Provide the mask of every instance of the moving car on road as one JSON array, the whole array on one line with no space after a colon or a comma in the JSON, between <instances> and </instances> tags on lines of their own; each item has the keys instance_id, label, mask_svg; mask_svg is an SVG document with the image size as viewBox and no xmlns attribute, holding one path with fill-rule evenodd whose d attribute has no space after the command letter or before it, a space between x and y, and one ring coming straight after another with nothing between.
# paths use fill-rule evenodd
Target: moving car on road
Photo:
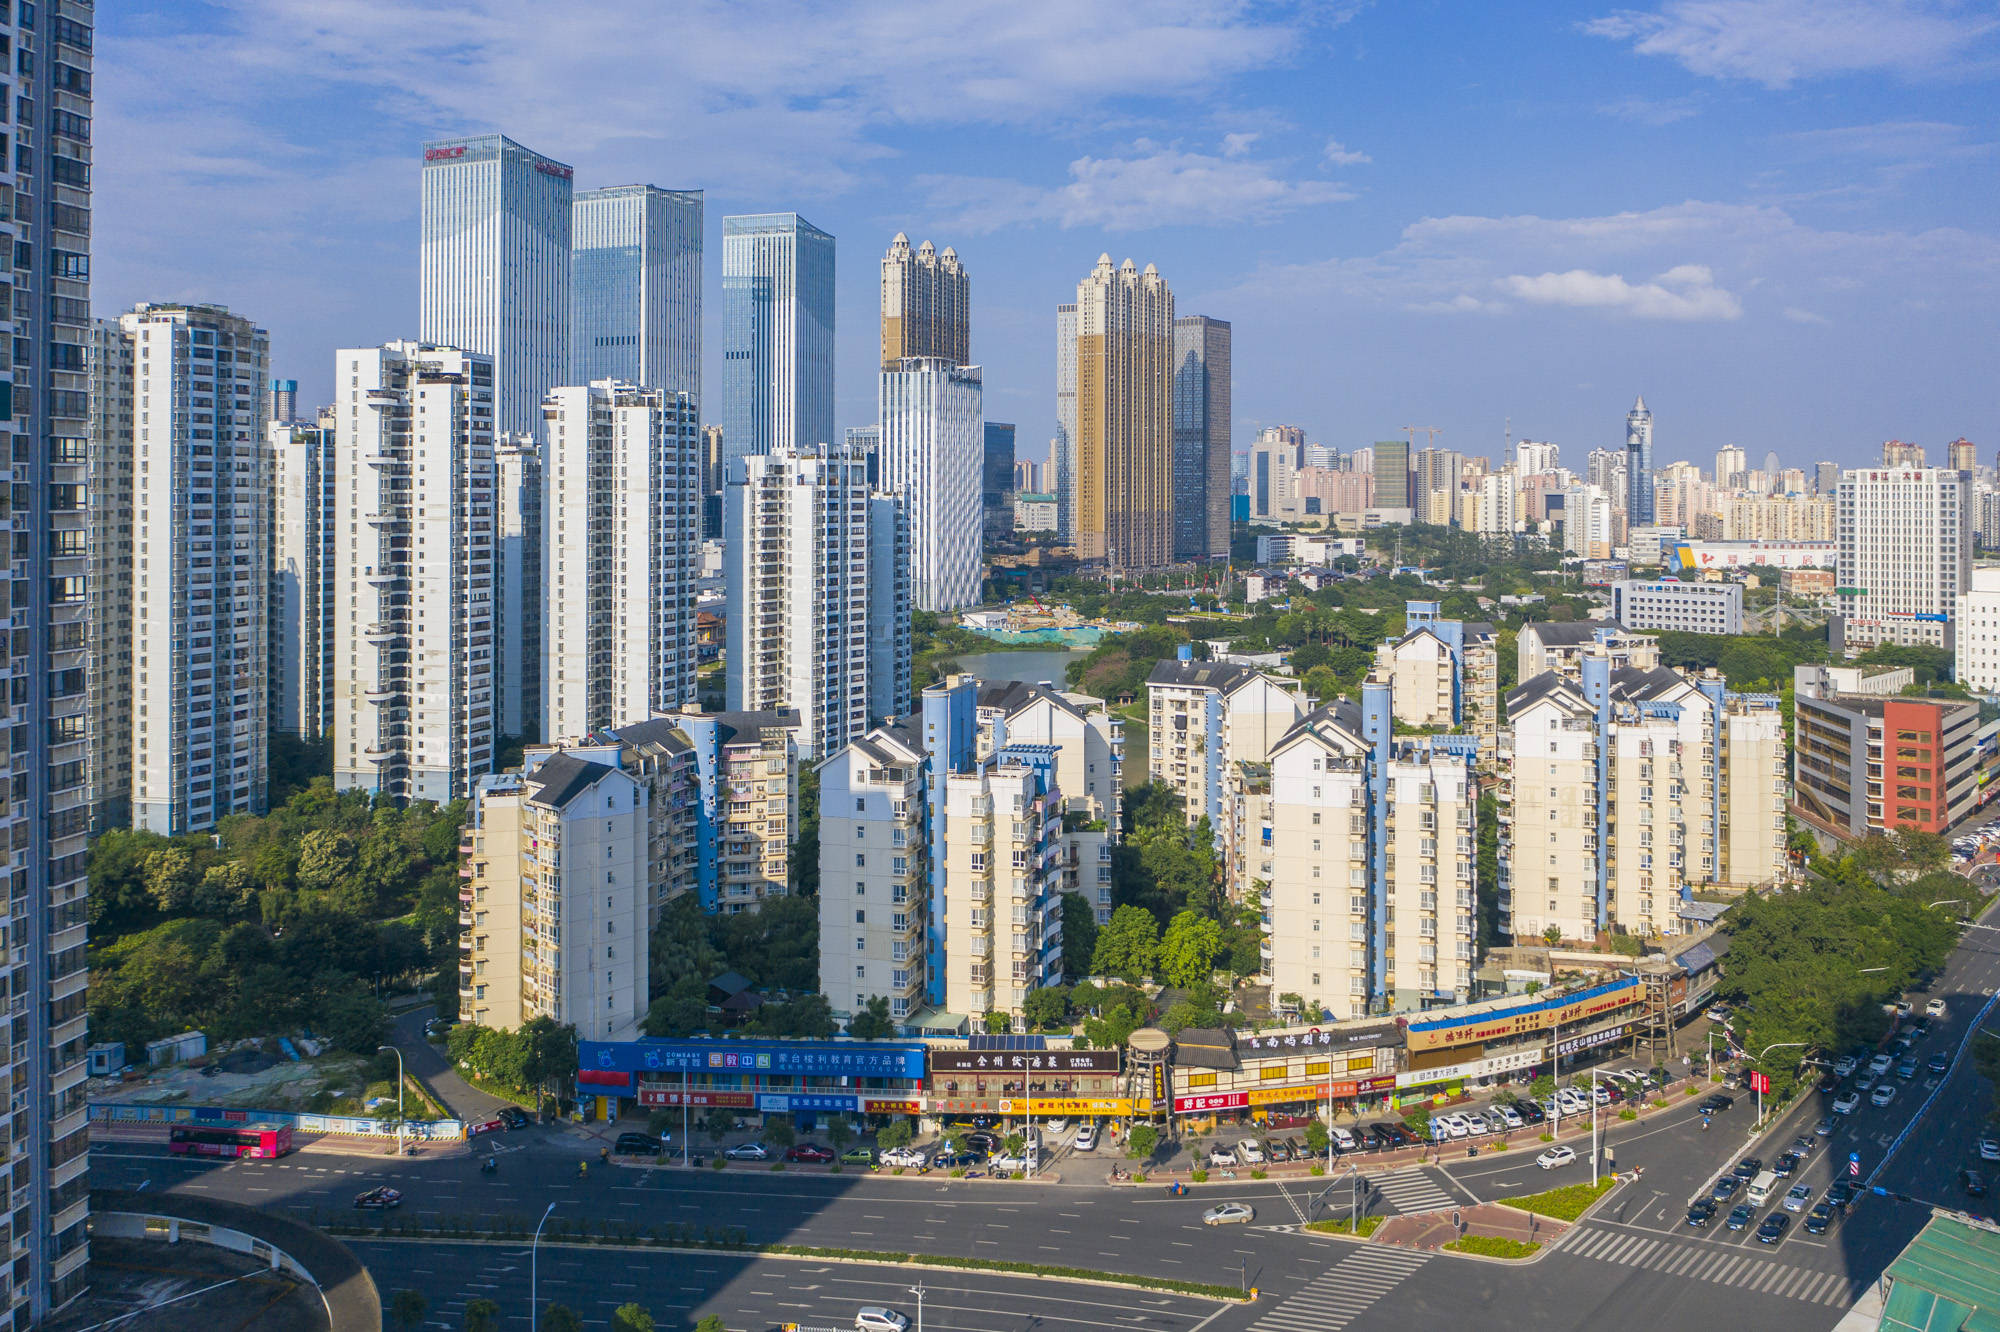
<instances>
[{"instance_id":1,"label":"moving car on road","mask_svg":"<svg viewBox=\"0 0 2000 1332\"><path fill-rule=\"evenodd\" d=\"M1772 1245L1779 1243L1789 1225L1790 1218L1788 1214L1782 1211L1774 1211L1757 1227L1756 1236L1760 1243Z\"/></svg>"},{"instance_id":2,"label":"moving car on road","mask_svg":"<svg viewBox=\"0 0 2000 1332\"><path fill-rule=\"evenodd\" d=\"M764 1144L756 1142L737 1144L725 1150L723 1154L725 1158L733 1160L766 1161L770 1159L771 1152Z\"/></svg>"},{"instance_id":3,"label":"moving car on road","mask_svg":"<svg viewBox=\"0 0 2000 1332\"><path fill-rule=\"evenodd\" d=\"M1927 1017L1942 1019L1947 1016L1947 1001L1942 998L1933 998L1926 1004L1925 1011Z\"/></svg>"},{"instance_id":4,"label":"moving car on road","mask_svg":"<svg viewBox=\"0 0 2000 1332\"><path fill-rule=\"evenodd\" d=\"M1717 1204L1712 1198L1701 1198L1692 1203L1687 1210L1686 1223L1691 1228L1704 1228L1711 1222L1717 1211Z\"/></svg>"},{"instance_id":5,"label":"moving car on road","mask_svg":"<svg viewBox=\"0 0 2000 1332\"><path fill-rule=\"evenodd\" d=\"M1246 1204L1238 1203L1226 1203L1210 1208L1202 1214L1203 1224L1211 1226L1227 1224L1246 1224L1254 1219L1254 1208Z\"/></svg>"},{"instance_id":6,"label":"moving car on road","mask_svg":"<svg viewBox=\"0 0 2000 1332\"><path fill-rule=\"evenodd\" d=\"M495 1112L495 1118L499 1119L508 1130L524 1129L530 1126L532 1119L528 1112L517 1106L506 1106Z\"/></svg>"},{"instance_id":7,"label":"moving car on road","mask_svg":"<svg viewBox=\"0 0 2000 1332\"><path fill-rule=\"evenodd\" d=\"M1986 1186L1983 1176L1977 1171L1969 1169L1960 1169L1959 1176L1962 1190L1968 1197L1983 1197L1986 1193Z\"/></svg>"},{"instance_id":8,"label":"moving car on road","mask_svg":"<svg viewBox=\"0 0 2000 1332\"><path fill-rule=\"evenodd\" d=\"M1711 1195L1718 1202L1729 1200L1742 1185L1743 1181L1734 1175L1727 1175L1718 1179L1712 1188Z\"/></svg>"},{"instance_id":9,"label":"moving car on road","mask_svg":"<svg viewBox=\"0 0 2000 1332\"><path fill-rule=\"evenodd\" d=\"M1545 1150L1536 1157L1536 1165L1545 1170L1557 1168L1573 1163L1577 1158L1575 1150L1567 1145L1558 1145Z\"/></svg>"},{"instance_id":10,"label":"moving car on road","mask_svg":"<svg viewBox=\"0 0 2000 1332\"><path fill-rule=\"evenodd\" d=\"M1727 1229L1735 1231L1746 1228L1755 1218L1756 1210L1747 1203L1736 1205L1729 1214L1726 1220Z\"/></svg>"},{"instance_id":11,"label":"moving car on road","mask_svg":"<svg viewBox=\"0 0 2000 1332\"><path fill-rule=\"evenodd\" d=\"M1806 1216L1803 1224L1806 1233L1813 1235L1823 1235L1832 1224L1837 1215L1837 1209L1827 1201L1823 1200L1814 1205Z\"/></svg>"},{"instance_id":12,"label":"moving car on road","mask_svg":"<svg viewBox=\"0 0 2000 1332\"><path fill-rule=\"evenodd\" d=\"M863 1306L857 1313L854 1324L855 1332L906 1332L910 1325L908 1317L894 1310L881 1306Z\"/></svg>"},{"instance_id":13,"label":"moving car on road","mask_svg":"<svg viewBox=\"0 0 2000 1332\"><path fill-rule=\"evenodd\" d=\"M387 1186L378 1186L364 1191L356 1196L353 1204L355 1208L366 1210L384 1210L399 1207L403 1197L398 1190Z\"/></svg>"},{"instance_id":14,"label":"moving car on road","mask_svg":"<svg viewBox=\"0 0 2000 1332\"><path fill-rule=\"evenodd\" d=\"M2000 1139L1993 1136L1982 1136L1978 1142L1978 1153L1981 1159L1987 1161L2000 1161Z\"/></svg>"},{"instance_id":15,"label":"moving car on road","mask_svg":"<svg viewBox=\"0 0 2000 1332\"><path fill-rule=\"evenodd\" d=\"M1949 1069L1950 1057L1947 1053L1940 1051L1929 1057L1926 1066L1929 1073L1936 1074L1943 1074Z\"/></svg>"},{"instance_id":16,"label":"moving car on road","mask_svg":"<svg viewBox=\"0 0 2000 1332\"><path fill-rule=\"evenodd\" d=\"M1699 1112L1705 1114L1721 1113L1730 1109L1733 1104L1733 1099L1721 1093L1714 1093L1703 1099L1696 1107Z\"/></svg>"},{"instance_id":17,"label":"moving car on road","mask_svg":"<svg viewBox=\"0 0 2000 1332\"><path fill-rule=\"evenodd\" d=\"M1842 1115L1852 1115L1859 1107L1861 1098L1859 1092L1851 1090L1837 1097L1833 1103L1833 1111Z\"/></svg>"},{"instance_id":18,"label":"moving car on road","mask_svg":"<svg viewBox=\"0 0 2000 1332\"><path fill-rule=\"evenodd\" d=\"M1884 1107L1890 1104L1895 1098L1897 1094L1897 1089L1893 1084L1883 1083L1875 1088L1870 1097L1871 1104L1876 1107Z\"/></svg>"},{"instance_id":19,"label":"moving car on road","mask_svg":"<svg viewBox=\"0 0 2000 1332\"><path fill-rule=\"evenodd\" d=\"M1791 1152L1786 1152L1777 1157L1772 1166L1773 1173L1780 1179L1786 1178L1793 1174L1799 1163L1798 1156Z\"/></svg>"},{"instance_id":20,"label":"moving car on road","mask_svg":"<svg viewBox=\"0 0 2000 1332\"><path fill-rule=\"evenodd\" d=\"M1800 1183L1792 1187L1786 1194L1782 1206L1788 1211L1803 1212L1812 1201L1813 1189L1809 1184Z\"/></svg>"}]
</instances>

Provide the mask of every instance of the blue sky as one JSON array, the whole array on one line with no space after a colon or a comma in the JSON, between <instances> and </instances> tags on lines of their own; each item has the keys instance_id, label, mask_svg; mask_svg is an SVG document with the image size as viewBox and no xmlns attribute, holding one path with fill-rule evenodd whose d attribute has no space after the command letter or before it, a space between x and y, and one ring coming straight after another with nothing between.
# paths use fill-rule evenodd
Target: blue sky
<instances>
[{"instance_id":1,"label":"blue sky","mask_svg":"<svg viewBox=\"0 0 2000 1332\"><path fill-rule=\"evenodd\" d=\"M639 181L708 191L707 384L717 386L720 217L793 208L838 237L839 425L873 420L878 258L895 232L956 247L974 278L973 356L986 367L987 417L1019 423L1021 455L1043 452L1053 421L1054 313L1102 251L1159 266L1188 312L1233 322L1236 444L1281 421L1342 449L1434 425L1440 446L1498 457L1504 432L1562 443L1566 461L1622 440L1623 413L1641 392L1656 416L1656 457L1709 461L1719 445L1859 463L1891 435L1937 445L1961 434L1999 450L2000 239L1996 239L2000 20L1991 6L1940 0L1647 0L1644 4L1242 3L979 0L937 5L512 0L133 0L98 11L95 261L100 314L149 298L228 303L272 331L274 367L315 403L330 394L332 349L414 334L419 143L427 137L496 129L575 166L579 188Z\"/></svg>"}]
</instances>

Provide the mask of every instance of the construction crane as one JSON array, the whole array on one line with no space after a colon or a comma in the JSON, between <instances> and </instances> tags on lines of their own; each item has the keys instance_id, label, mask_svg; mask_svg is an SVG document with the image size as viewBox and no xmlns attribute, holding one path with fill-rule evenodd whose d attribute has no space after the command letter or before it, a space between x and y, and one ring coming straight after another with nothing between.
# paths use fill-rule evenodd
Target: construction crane
<instances>
[{"instance_id":1,"label":"construction crane","mask_svg":"<svg viewBox=\"0 0 2000 1332\"><path fill-rule=\"evenodd\" d=\"M1415 446L1414 435L1419 432L1426 432L1428 436L1427 447L1434 447L1436 434L1442 433L1441 428L1431 427L1406 426L1402 427L1410 436L1410 443L1413 450Z\"/></svg>"}]
</instances>

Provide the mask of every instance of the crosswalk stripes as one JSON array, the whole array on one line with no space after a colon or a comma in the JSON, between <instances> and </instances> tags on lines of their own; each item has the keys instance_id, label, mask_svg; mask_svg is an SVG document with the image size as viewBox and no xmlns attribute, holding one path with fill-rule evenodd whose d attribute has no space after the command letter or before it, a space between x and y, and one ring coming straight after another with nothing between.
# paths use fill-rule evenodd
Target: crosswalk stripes
<instances>
[{"instance_id":1,"label":"crosswalk stripes","mask_svg":"<svg viewBox=\"0 0 2000 1332\"><path fill-rule=\"evenodd\" d=\"M1357 1249L1251 1323L1249 1332L1339 1332L1429 1260L1427 1255L1403 1250L1370 1247Z\"/></svg>"},{"instance_id":2,"label":"crosswalk stripes","mask_svg":"<svg viewBox=\"0 0 2000 1332\"><path fill-rule=\"evenodd\" d=\"M1458 1200L1437 1184L1426 1171L1419 1167L1384 1175L1371 1181L1374 1187L1401 1213L1410 1213L1432 1211L1457 1205Z\"/></svg>"},{"instance_id":3,"label":"crosswalk stripes","mask_svg":"<svg viewBox=\"0 0 2000 1332\"><path fill-rule=\"evenodd\" d=\"M1564 1252L1592 1260L1651 1269L1746 1290L1835 1307L1845 1307L1858 1297L1860 1287L1847 1276L1794 1266L1750 1254L1737 1253L1696 1243L1680 1243L1632 1232L1588 1227L1572 1232L1560 1245Z\"/></svg>"},{"instance_id":4,"label":"crosswalk stripes","mask_svg":"<svg viewBox=\"0 0 2000 1332\"><path fill-rule=\"evenodd\" d=\"M1290 1206L1301 1224L1310 1221L1306 1210L1284 1185L1281 1181L1278 1185L1278 1192Z\"/></svg>"}]
</instances>

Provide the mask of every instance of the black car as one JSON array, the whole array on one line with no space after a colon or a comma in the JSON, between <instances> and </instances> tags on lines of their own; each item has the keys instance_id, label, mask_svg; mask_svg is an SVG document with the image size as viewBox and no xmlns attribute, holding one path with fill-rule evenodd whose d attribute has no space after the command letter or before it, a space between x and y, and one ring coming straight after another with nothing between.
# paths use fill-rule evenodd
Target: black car
<instances>
[{"instance_id":1,"label":"black car","mask_svg":"<svg viewBox=\"0 0 2000 1332\"><path fill-rule=\"evenodd\" d=\"M1524 1100L1516 1104L1515 1108L1527 1125L1538 1125L1544 1123L1547 1117L1546 1113L1537 1102L1530 1100Z\"/></svg>"},{"instance_id":2,"label":"black car","mask_svg":"<svg viewBox=\"0 0 2000 1332\"><path fill-rule=\"evenodd\" d=\"M627 1131L619 1134L615 1141L614 1150L618 1155L659 1155L664 1149L664 1144L662 1140L643 1133Z\"/></svg>"},{"instance_id":3,"label":"black car","mask_svg":"<svg viewBox=\"0 0 2000 1332\"><path fill-rule=\"evenodd\" d=\"M1831 1095L1837 1093L1841 1086L1841 1080L1829 1073L1821 1079L1817 1085L1818 1092L1823 1095Z\"/></svg>"},{"instance_id":4,"label":"black car","mask_svg":"<svg viewBox=\"0 0 2000 1332\"><path fill-rule=\"evenodd\" d=\"M1732 1172L1735 1177L1746 1181L1752 1179L1763 1170L1763 1165L1760 1159L1747 1157L1739 1160Z\"/></svg>"},{"instance_id":5,"label":"black car","mask_svg":"<svg viewBox=\"0 0 2000 1332\"><path fill-rule=\"evenodd\" d=\"M378 1186L364 1191L355 1197L353 1205L358 1209L371 1210L384 1210L399 1207L402 1200L401 1192L386 1186Z\"/></svg>"},{"instance_id":6,"label":"black car","mask_svg":"<svg viewBox=\"0 0 2000 1332\"><path fill-rule=\"evenodd\" d=\"M1838 1214L1837 1209L1824 1200L1815 1204L1806 1217L1803 1224L1806 1233L1814 1235L1824 1235Z\"/></svg>"},{"instance_id":7,"label":"black car","mask_svg":"<svg viewBox=\"0 0 2000 1332\"><path fill-rule=\"evenodd\" d=\"M1707 1114L1719 1113L1729 1110L1733 1104L1733 1098L1727 1096L1720 1093L1714 1093L1703 1099L1697 1106L1698 1111Z\"/></svg>"},{"instance_id":8,"label":"black car","mask_svg":"<svg viewBox=\"0 0 2000 1332\"><path fill-rule=\"evenodd\" d=\"M532 1117L523 1109L516 1106L506 1106L495 1112L495 1117L501 1120L509 1130L524 1129L532 1123Z\"/></svg>"},{"instance_id":9,"label":"black car","mask_svg":"<svg viewBox=\"0 0 2000 1332\"><path fill-rule=\"evenodd\" d=\"M1747 1203L1735 1206L1729 1214L1726 1223L1728 1230L1735 1231L1746 1228L1755 1218L1755 1209Z\"/></svg>"},{"instance_id":10,"label":"black car","mask_svg":"<svg viewBox=\"0 0 2000 1332\"><path fill-rule=\"evenodd\" d=\"M1718 1201L1727 1201L1742 1187L1743 1181L1734 1175L1728 1175L1718 1179L1712 1189L1711 1197Z\"/></svg>"},{"instance_id":11,"label":"black car","mask_svg":"<svg viewBox=\"0 0 2000 1332\"><path fill-rule=\"evenodd\" d=\"M1687 1210L1686 1223L1689 1227L1700 1228L1707 1226L1715 1215L1718 1207L1716 1201L1710 1198L1701 1198L1692 1203Z\"/></svg>"},{"instance_id":12,"label":"black car","mask_svg":"<svg viewBox=\"0 0 2000 1332\"><path fill-rule=\"evenodd\" d=\"M1959 1173L1960 1184L1963 1192L1969 1197L1984 1197L1986 1192L1986 1185L1982 1175L1978 1172L1970 1169L1961 1169Z\"/></svg>"},{"instance_id":13,"label":"black car","mask_svg":"<svg viewBox=\"0 0 2000 1332\"><path fill-rule=\"evenodd\" d=\"M1929 1057L1926 1067L1931 1074L1941 1074L1947 1071L1950 1061L1950 1056L1943 1052L1938 1052Z\"/></svg>"},{"instance_id":14,"label":"black car","mask_svg":"<svg viewBox=\"0 0 2000 1332\"><path fill-rule=\"evenodd\" d=\"M1858 1186L1849 1179L1844 1178L1836 1181L1829 1187L1823 1200L1840 1210L1845 1210L1859 1192Z\"/></svg>"},{"instance_id":15,"label":"black car","mask_svg":"<svg viewBox=\"0 0 2000 1332\"><path fill-rule=\"evenodd\" d=\"M970 1168L982 1164L987 1158L985 1154L972 1152L962 1152L958 1153L940 1152L933 1159L931 1164L934 1169L948 1170L958 1168Z\"/></svg>"},{"instance_id":16,"label":"black car","mask_svg":"<svg viewBox=\"0 0 2000 1332\"><path fill-rule=\"evenodd\" d=\"M968 1151L980 1152L990 1156L1000 1150L1001 1139L993 1133L980 1131L963 1134L962 1143Z\"/></svg>"},{"instance_id":17,"label":"black car","mask_svg":"<svg viewBox=\"0 0 2000 1332\"><path fill-rule=\"evenodd\" d=\"M1777 1157L1773 1164L1772 1169L1776 1176L1781 1179L1791 1176L1799 1165L1799 1159L1797 1155L1788 1151Z\"/></svg>"},{"instance_id":18,"label":"black car","mask_svg":"<svg viewBox=\"0 0 2000 1332\"><path fill-rule=\"evenodd\" d=\"M1776 1244L1781 1240L1789 1224L1789 1214L1781 1210L1772 1212L1757 1228L1756 1237L1761 1244Z\"/></svg>"}]
</instances>

